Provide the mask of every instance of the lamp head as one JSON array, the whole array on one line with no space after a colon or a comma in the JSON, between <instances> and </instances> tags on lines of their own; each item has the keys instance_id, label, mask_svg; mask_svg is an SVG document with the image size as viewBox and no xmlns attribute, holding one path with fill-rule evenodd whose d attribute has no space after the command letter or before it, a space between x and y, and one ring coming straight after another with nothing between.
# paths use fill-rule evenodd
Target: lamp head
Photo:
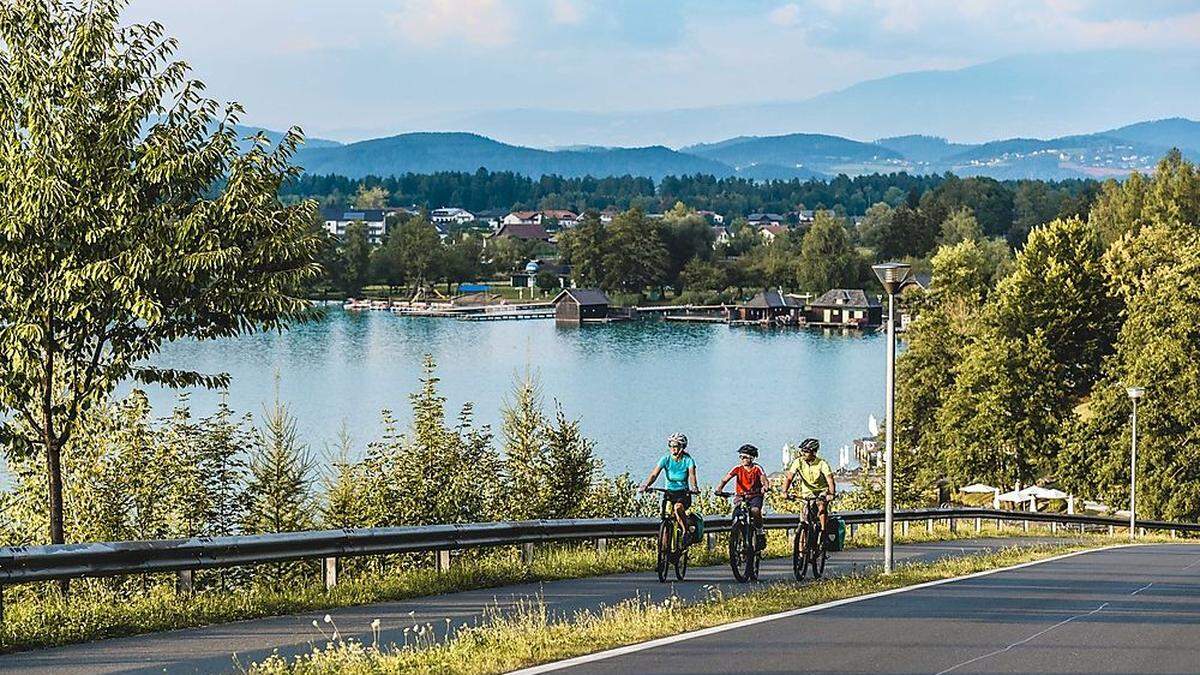
<instances>
[{"instance_id":1,"label":"lamp head","mask_svg":"<svg viewBox=\"0 0 1200 675\"><path fill-rule=\"evenodd\" d=\"M1143 387L1130 387L1126 389L1128 395L1131 400L1138 400L1144 396L1145 390Z\"/></svg>"},{"instance_id":2,"label":"lamp head","mask_svg":"<svg viewBox=\"0 0 1200 675\"><path fill-rule=\"evenodd\" d=\"M906 283L910 281L911 265L899 262L890 262L873 265L872 268L888 295L893 295L903 288Z\"/></svg>"}]
</instances>

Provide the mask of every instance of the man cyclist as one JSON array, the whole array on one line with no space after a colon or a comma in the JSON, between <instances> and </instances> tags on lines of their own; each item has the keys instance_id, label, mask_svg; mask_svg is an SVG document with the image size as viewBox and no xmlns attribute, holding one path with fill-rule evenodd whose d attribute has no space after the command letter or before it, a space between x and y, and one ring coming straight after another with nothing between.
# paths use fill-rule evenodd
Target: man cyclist
<instances>
[{"instance_id":1,"label":"man cyclist","mask_svg":"<svg viewBox=\"0 0 1200 675\"><path fill-rule=\"evenodd\" d=\"M816 497L824 493L827 499L817 501L820 524L823 532L827 532L828 523L827 502L836 495L836 487L833 471L827 461L818 457L819 441L814 438L807 438L799 445L799 454L792 462L786 472L783 488L784 495L787 495L794 479L797 479L799 497Z\"/></svg>"},{"instance_id":2,"label":"man cyclist","mask_svg":"<svg viewBox=\"0 0 1200 675\"><path fill-rule=\"evenodd\" d=\"M698 492L695 461L686 451L688 440L683 433L674 433L668 439L669 452L660 459L645 482L639 489L639 493L645 493L662 472L666 472L666 500L674 514L686 543L691 530L686 521L686 510L691 506L692 498L690 490Z\"/></svg>"},{"instance_id":3,"label":"man cyclist","mask_svg":"<svg viewBox=\"0 0 1200 675\"><path fill-rule=\"evenodd\" d=\"M744 501L749 509L752 521L757 531L761 532L764 494L769 487L769 480L764 469L755 461L759 453L757 448L751 444L745 444L738 449L740 463L731 469L717 487L715 492L721 492L730 480L735 480L735 488L734 505Z\"/></svg>"}]
</instances>

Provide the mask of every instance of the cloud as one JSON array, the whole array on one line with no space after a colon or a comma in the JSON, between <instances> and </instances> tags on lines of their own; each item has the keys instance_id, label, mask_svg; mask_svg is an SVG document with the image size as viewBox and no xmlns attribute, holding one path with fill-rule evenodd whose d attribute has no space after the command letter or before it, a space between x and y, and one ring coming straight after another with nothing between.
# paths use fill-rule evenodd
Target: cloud
<instances>
[{"instance_id":1,"label":"cloud","mask_svg":"<svg viewBox=\"0 0 1200 675\"><path fill-rule=\"evenodd\" d=\"M800 7L794 3L790 3L777 7L768 13L768 20L775 25L784 26L794 26L799 22L801 11Z\"/></svg>"},{"instance_id":2,"label":"cloud","mask_svg":"<svg viewBox=\"0 0 1200 675\"><path fill-rule=\"evenodd\" d=\"M500 47L512 44L516 37L516 21L510 6L500 0L405 0L400 8L388 17L390 23L408 43L424 47L436 47L455 41L483 47Z\"/></svg>"},{"instance_id":3,"label":"cloud","mask_svg":"<svg viewBox=\"0 0 1200 675\"><path fill-rule=\"evenodd\" d=\"M584 16L584 10L578 3L573 0L552 0L550 6L552 21L557 24L570 25L576 25L582 23Z\"/></svg>"}]
</instances>

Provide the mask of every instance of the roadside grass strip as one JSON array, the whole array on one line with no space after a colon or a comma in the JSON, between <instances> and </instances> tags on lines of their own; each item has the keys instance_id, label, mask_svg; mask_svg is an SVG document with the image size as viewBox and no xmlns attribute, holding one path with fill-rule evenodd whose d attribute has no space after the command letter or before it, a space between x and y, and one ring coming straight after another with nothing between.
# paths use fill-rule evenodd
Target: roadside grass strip
<instances>
[{"instance_id":1,"label":"roadside grass strip","mask_svg":"<svg viewBox=\"0 0 1200 675\"><path fill-rule=\"evenodd\" d=\"M541 603L531 603L509 613L492 612L486 620L475 626L461 625L449 640L434 640L432 625L415 625L404 631L405 644L395 645L366 644L339 638L334 626L318 627L325 635L325 645L290 660L276 654L247 668L254 675L321 675L335 673L410 673L429 672L475 674L508 672L524 668L531 674L703 635L864 599L1001 571L1097 549L1078 541L1065 545L1037 545L899 567L891 576L878 572L838 576L807 583L783 582L770 584L741 595L725 598L714 588L708 600L688 604L675 597L656 604L638 598L593 611L583 611L566 618L552 616Z\"/></svg>"}]
</instances>

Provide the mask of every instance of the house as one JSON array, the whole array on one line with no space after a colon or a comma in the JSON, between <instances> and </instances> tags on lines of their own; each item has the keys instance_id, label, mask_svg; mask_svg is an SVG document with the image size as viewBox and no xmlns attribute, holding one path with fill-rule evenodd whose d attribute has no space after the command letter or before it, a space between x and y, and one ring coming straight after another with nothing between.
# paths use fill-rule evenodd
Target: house
<instances>
[{"instance_id":1,"label":"house","mask_svg":"<svg viewBox=\"0 0 1200 675\"><path fill-rule=\"evenodd\" d=\"M430 213L430 221L436 224L443 225L457 225L461 226L474 221L477 217L470 212L464 209L455 207L447 207L432 210Z\"/></svg>"},{"instance_id":2,"label":"house","mask_svg":"<svg viewBox=\"0 0 1200 675\"><path fill-rule=\"evenodd\" d=\"M718 246L725 245L732 241L732 236L727 228L722 225L715 225L711 227L714 238L714 249Z\"/></svg>"},{"instance_id":3,"label":"house","mask_svg":"<svg viewBox=\"0 0 1200 675\"><path fill-rule=\"evenodd\" d=\"M796 222L801 225L811 224L815 219L815 210L796 210Z\"/></svg>"},{"instance_id":4,"label":"house","mask_svg":"<svg viewBox=\"0 0 1200 675\"><path fill-rule=\"evenodd\" d=\"M334 236L341 238L345 237L347 227L356 222L362 222L366 227L368 240L373 244L380 244L386 235L387 227L387 217L401 210L399 209L360 209L326 208L321 211L325 230Z\"/></svg>"},{"instance_id":5,"label":"house","mask_svg":"<svg viewBox=\"0 0 1200 675\"><path fill-rule=\"evenodd\" d=\"M785 223L785 219L782 215L774 213L753 213L748 215L746 219L748 224L755 227L760 227L773 224L782 225Z\"/></svg>"},{"instance_id":6,"label":"house","mask_svg":"<svg viewBox=\"0 0 1200 675\"><path fill-rule=\"evenodd\" d=\"M503 218L502 225L539 225L543 227L563 223L573 223L580 217L575 212L563 209L547 209L539 211L513 211Z\"/></svg>"},{"instance_id":7,"label":"house","mask_svg":"<svg viewBox=\"0 0 1200 675\"><path fill-rule=\"evenodd\" d=\"M535 223L513 223L503 222L500 227L492 236L492 238L513 238L523 240L532 240L549 241L550 237L541 224Z\"/></svg>"},{"instance_id":8,"label":"house","mask_svg":"<svg viewBox=\"0 0 1200 675\"><path fill-rule=\"evenodd\" d=\"M807 310L807 320L810 325L833 326L861 328L879 326L882 322L882 306L877 299L869 296L864 291L857 289L832 289L809 303Z\"/></svg>"},{"instance_id":9,"label":"house","mask_svg":"<svg viewBox=\"0 0 1200 675\"><path fill-rule=\"evenodd\" d=\"M724 216L715 212L707 210L701 210L696 213L717 225L723 225L725 221Z\"/></svg>"},{"instance_id":10,"label":"house","mask_svg":"<svg viewBox=\"0 0 1200 675\"><path fill-rule=\"evenodd\" d=\"M731 309L729 317L730 321L793 324L798 324L803 320L804 312L804 305L793 297L783 294L780 290L769 289L758 293L750 300Z\"/></svg>"},{"instance_id":11,"label":"house","mask_svg":"<svg viewBox=\"0 0 1200 675\"><path fill-rule=\"evenodd\" d=\"M499 228L504 218L509 212L507 209L489 209L474 212L475 219L473 225L479 227L486 227L494 231Z\"/></svg>"},{"instance_id":12,"label":"house","mask_svg":"<svg viewBox=\"0 0 1200 675\"><path fill-rule=\"evenodd\" d=\"M762 239L764 243L769 244L773 243L778 236L779 236L789 231L785 225L772 223L764 225L759 228L759 235Z\"/></svg>"},{"instance_id":13,"label":"house","mask_svg":"<svg viewBox=\"0 0 1200 675\"><path fill-rule=\"evenodd\" d=\"M514 211L505 216L501 221L501 225L532 225L539 224L539 212L535 211Z\"/></svg>"},{"instance_id":14,"label":"house","mask_svg":"<svg viewBox=\"0 0 1200 675\"><path fill-rule=\"evenodd\" d=\"M605 321L608 317L609 300L606 294L598 289L587 289L570 288L562 290L551 302L555 308L555 317L557 322L578 324L591 321Z\"/></svg>"}]
</instances>

